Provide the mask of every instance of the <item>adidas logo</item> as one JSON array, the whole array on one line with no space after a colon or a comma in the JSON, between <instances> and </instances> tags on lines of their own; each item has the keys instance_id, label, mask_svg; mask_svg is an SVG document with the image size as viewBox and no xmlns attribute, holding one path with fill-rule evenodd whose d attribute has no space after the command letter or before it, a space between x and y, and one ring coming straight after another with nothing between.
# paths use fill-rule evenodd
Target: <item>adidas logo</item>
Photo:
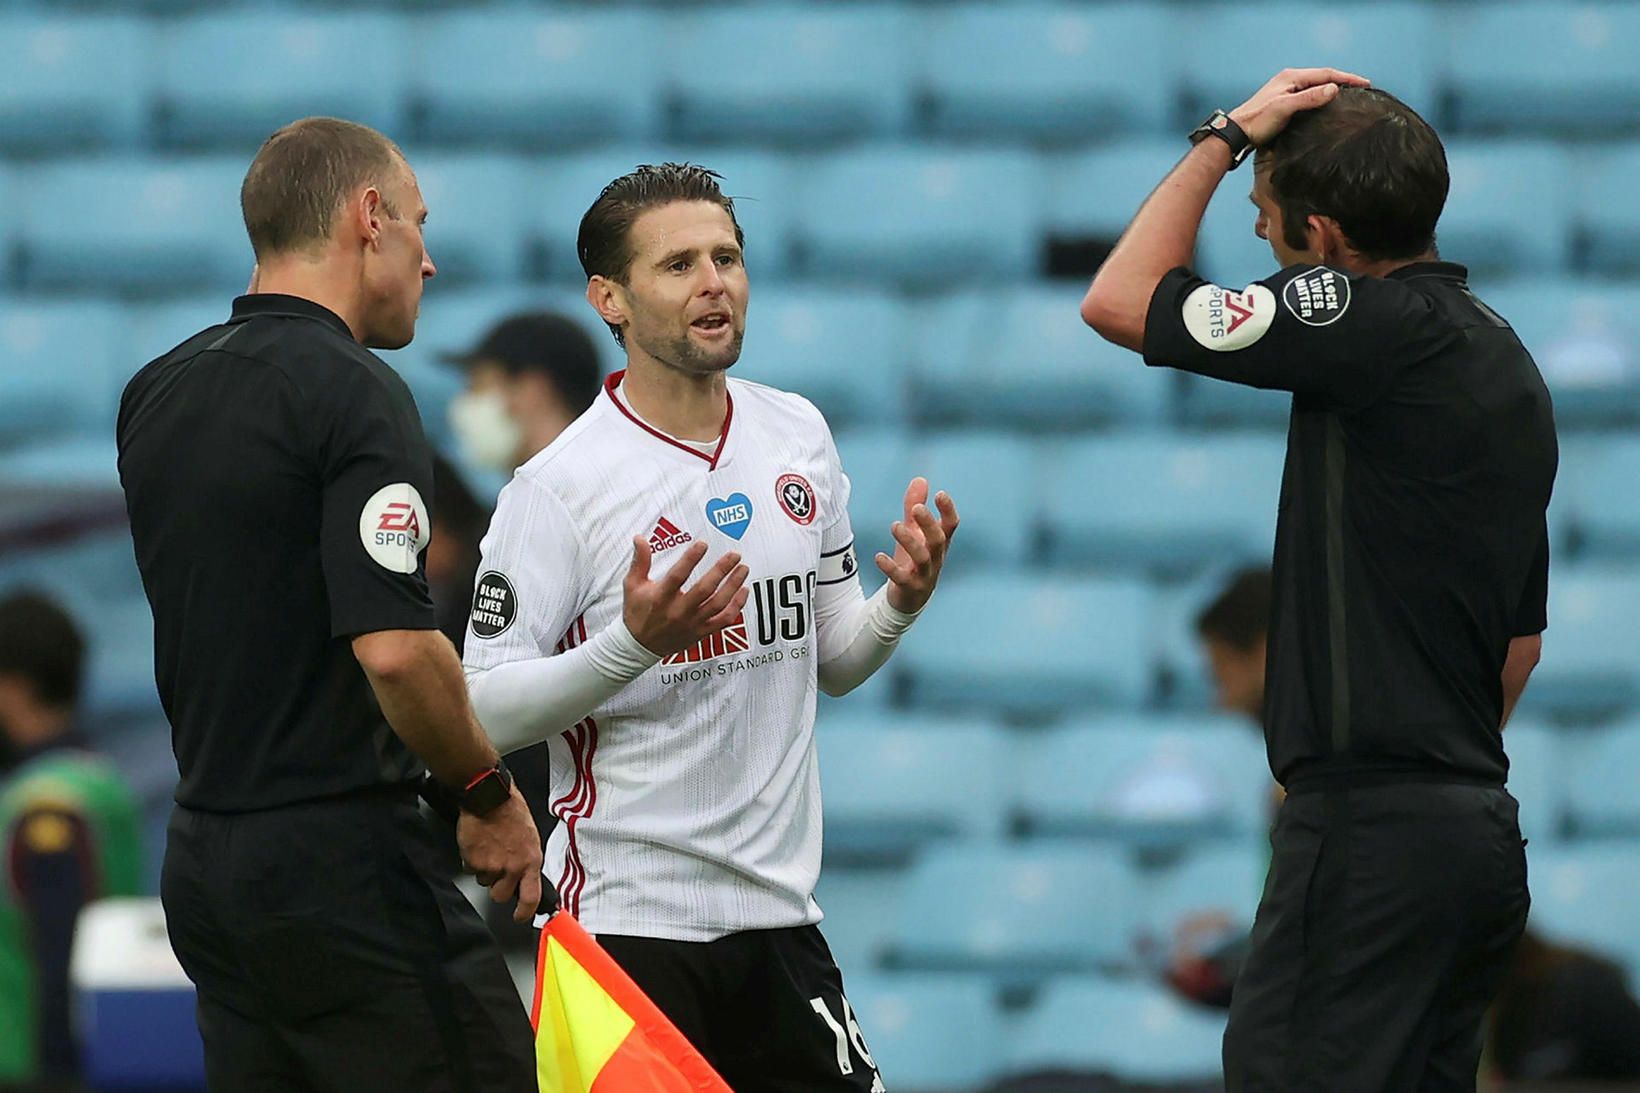
<instances>
[{"instance_id":1,"label":"adidas logo","mask_svg":"<svg viewBox=\"0 0 1640 1093\"><path fill-rule=\"evenodd\" d=\"M689 532L678 529L670 520L662 517L658 521L649 539L649 545L652 552L659 553L691 541L693 537Z\"/></svg>"}]
</instances>

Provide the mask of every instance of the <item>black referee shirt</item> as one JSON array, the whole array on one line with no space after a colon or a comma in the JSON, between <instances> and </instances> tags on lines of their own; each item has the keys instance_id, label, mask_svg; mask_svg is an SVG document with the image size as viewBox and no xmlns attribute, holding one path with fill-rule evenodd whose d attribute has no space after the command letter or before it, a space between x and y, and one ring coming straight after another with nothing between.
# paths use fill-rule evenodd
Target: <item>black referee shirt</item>
<instances>
[{"instance_id":1,"label":"black referee shirt","mask_svg":"<svg viewBox=\"0 0 1640 1093\"><path fill-rule=\"evenodd\" d=\"M411 780L423 769L384 721L349 639L370 631L435 627L421 556L428 540L431 456L411 394L399 376L354 339L341 318L318 304L284 295L260 294L236 299L229 323L205 330L136 373L123 394L118 421L119 464L138 562L155 620L157 686L171 725L181 779L175 799L190 808L246 812Z\"/></svg>"},{"instance_id":2,"label":"black referee shirt","mask_svg":"<svg viewBox=\"0 0 1640 1093\"><path fill-rule=\"evenodd\" d=\"M1296 266L1238 292L1207 283L1181 267L1165 275L1150 303L1144 340L1145 362L1294 394L1276 534L1264 728L1273 772L1282 783L1413 775L1502 783L1508 770L1501 739L1501 673L1510 639L1544 630L1548 563L1546 512L1558 458L1549 394L1532 359L1508 325L1470 292L1462 265L1421 261L1380 278L1351 276L1326 267Z\"/></svg>"}]
</instances>

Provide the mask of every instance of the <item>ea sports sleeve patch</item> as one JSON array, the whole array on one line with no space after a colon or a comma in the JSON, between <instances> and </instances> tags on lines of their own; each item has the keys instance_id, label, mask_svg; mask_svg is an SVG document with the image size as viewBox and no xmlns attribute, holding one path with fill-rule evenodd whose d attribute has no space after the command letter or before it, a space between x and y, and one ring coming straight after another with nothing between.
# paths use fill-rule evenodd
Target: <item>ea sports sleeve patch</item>
<instances>
[{"instance_id":1,"label":"ea sports sleeve patch","mask_svg":"<svg viewBox=\"0 0 1640 1093\"><path fill-rule=\"evenodd\" d=\"M1192 290L1182 303L1181 316L1185 329L1198 344L1210 350L1222 352L1238 350L1255 344L1268 332L1275 318L1276 301L1272 292L1262 284L1253 284L1239 292L1211 283L1205 283Z\"/></svg>"}]
</instances>

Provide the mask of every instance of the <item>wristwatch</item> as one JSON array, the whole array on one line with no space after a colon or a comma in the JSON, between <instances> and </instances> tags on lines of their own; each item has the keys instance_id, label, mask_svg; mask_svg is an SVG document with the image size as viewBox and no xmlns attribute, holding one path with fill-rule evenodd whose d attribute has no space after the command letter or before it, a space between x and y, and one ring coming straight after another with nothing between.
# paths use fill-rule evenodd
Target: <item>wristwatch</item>
<instances>
[{"instance_id":1,"label":"wristwatch","mask_svg":"<svg viewBox=\"0 0 1640 1093\"><path fill-rule=\"evenodd\" d=\"M1231 150L1231 170L1240 165L1254 150L1252 142L1243 129L1222 110L1216 110L1190 133L1190 142L1194 145L1211 136L1224 140Z\"/></svg>"},{"instance_id":2,"label":"wristwatch","mask_svg":"<svg viewBox=\"0 0 1640 1093\"><path fill-rule=\"evenodd\" d=\"M462 810L476 816L483 816L497 809L509 799L513 783L512 775L504 763L499 758L494 767L481 773L468 783L460 794L460 806Z\"/></svg>"}]
</instances>

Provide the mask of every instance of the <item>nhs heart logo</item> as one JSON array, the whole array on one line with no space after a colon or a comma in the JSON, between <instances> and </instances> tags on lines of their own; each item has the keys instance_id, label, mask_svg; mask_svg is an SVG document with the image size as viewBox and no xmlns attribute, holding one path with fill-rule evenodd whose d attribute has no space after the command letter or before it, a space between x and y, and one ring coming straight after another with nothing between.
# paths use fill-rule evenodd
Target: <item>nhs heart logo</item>
<instances>
[{"instance_id":1,"label":"nhs heart logo","mask_svg":"<svg viewBox=\"0 0 1640 1093\"><path fill-rule=\"evenodd\" d=\"M753 509L750 499L743 492L735 492L725 499L711 499L706 506L706 513L713 526L725 534L737 540L741 539L751 523Z\"/></svg>"}]
</instances>

